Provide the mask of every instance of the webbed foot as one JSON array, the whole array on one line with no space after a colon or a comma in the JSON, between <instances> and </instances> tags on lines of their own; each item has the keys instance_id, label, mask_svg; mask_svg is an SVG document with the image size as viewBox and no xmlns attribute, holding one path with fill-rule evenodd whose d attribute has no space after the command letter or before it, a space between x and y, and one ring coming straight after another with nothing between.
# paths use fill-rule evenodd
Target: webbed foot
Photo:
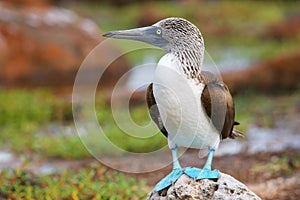
<instances>
[{"instance_id":1,"label":"webbed foot","mask_svg":"<svg viewBox=\"0 0 300 200\"><path fill-rule=\"evenodd\" d=\"M170 174L169 174L164 178L156 185L154 190L157 192L164 189L168 187L177 181L180 176L184 173L184 169L182 168L175 168L175 170L174 168Z\"/></svg>"},{"instance_id":2,"label":"webbed foot","mask_svg":"<svg viewBox=\"0 0 300 200\"><path fill-rule=\"evenodd\" d=\"M220 173L219 170L213 170L205 168L201 169L193 167L186 167L184 171L184 173L188 175L188 176L197 180L204 179L218 179L220 177Z\"/></svg>"}]
</instances>

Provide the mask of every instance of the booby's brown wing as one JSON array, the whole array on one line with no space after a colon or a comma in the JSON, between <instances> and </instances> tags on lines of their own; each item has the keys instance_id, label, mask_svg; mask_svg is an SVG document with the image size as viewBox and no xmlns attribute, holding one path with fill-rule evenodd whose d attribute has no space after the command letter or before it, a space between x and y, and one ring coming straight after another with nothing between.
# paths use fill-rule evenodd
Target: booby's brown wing
<instances>
[{"instance_id":1,"label":"booby's brown wing","mask_svg":"<svg viewBox=\"0 0 300 200\"><path fill-rule=\"evenodd\" d=\"M211 119L213 124L220 133L222 139L229 138L241 137L242 133L234 129L233 130L234 125L238 125L239 123L234 121L235 114L234 103L231 95L228 88L219 78L219 77L210 72L204 71L201 74L202 78L206 84L201 97L202 104L207 114Z\"/></svg>"},{"instance_id":2,"label":"booby's brown wing","mask_svg":"<svg viewBox=\"0 0 300 200\"><path fill-rule=\"evenodd\" d=\"M239 123L234 121L235 113L233 100L231 95L226 85L215 75L209 72L203 71L202 76L206 84L201 97L202 104L207 114L211 119L214 125L220 133L223 139L228 138L243 137L242 133L232 128L236 125L239 125ZM147 87L147 103L150 114L151 117L158 127L163 134L167 137L168 133L164 126L154 97L153 90L153 82Z\"/></svg>"},{"instance_id":3,"label":"booby's brown wing","mask_svg":"<svg viewBox=\"0 0 300 200\"><path fill-rule=\"evenodd\" d=\"M161 118L159 112L158 108L156 104L156 101L154 97L153 90L153 83L152 83L148 86L147 90L147 94L146 98L148 107L150 114L150 115L152 119L156 124L162 133L167 137L168 137L168 133L164 126Z\"/></svg>"}]
</instances>

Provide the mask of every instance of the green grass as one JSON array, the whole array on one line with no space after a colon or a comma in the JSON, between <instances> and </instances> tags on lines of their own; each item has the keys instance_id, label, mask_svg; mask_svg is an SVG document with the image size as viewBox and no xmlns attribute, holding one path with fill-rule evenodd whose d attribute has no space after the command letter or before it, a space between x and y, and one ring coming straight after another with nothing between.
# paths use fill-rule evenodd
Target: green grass
<instances>
[{"instance_id":1,"label":"green grass","mask_svg":"<svg viewBox=\"0 0 300 200\"><path fill-rule=\"evenodd\" d=\"M40 131L51 122L62 123L72 119L72 113L71 104L66 102L65 100L58 97L51 91L35 89L30 91L22 90L0 90L0 97L1 100L0 105L0 149L7 148L19 153L30 153L35 152L46 156L53 157L76 158L89 156L88 153L82 145L78 137L73 137L61 135L50 135L53 134ZM74 151L75 146L77 147L78 151Z\"/></svg>"},{"instance_id":2,"label":"green grass","mask_svg":"<svg viewBox=\"0 0 300 200\"><path fill-rule=\"evenodd\" d=\"M118 109L118 115L123 125L129 129L128 131L124 130L116 123L114 118L109 107L102 104L98 103L98 107L96 107L98 120L103 130L106 135L114 144L123 149L130 152L143 153L151 152L156 150L166 145L166 139L161 133L157 132L153 136L149 135L153 133L153 129L149 128L142 129L136 128L132 128L130 124L126 124L131 121L138 126L144 126L151 122L150 116L148 112L148 108L144 105L137 106L130 110L130 116L127 116L126 112L121 108ZM133 118L130 120L129 118Z\"/></svg>"},{"instance_id":3,"label":"green grass","mask_svg":"<svg viewBox=\"0 0 300 200\"><path fill-rule=\"evenodd\" d=\"M8 169L0 172L0 199L69 199L75 200L84 199L91 199L96 200L113 199L117 200L130 199L145 199L147 192L145 189L145 183L134 179L119 173L109 171L104 167L100 165L93 165L77 170L68 170L58 174L37 176L23 169L18 169L12 170Z\"/></svg>"},{"instance_id":4,"label":"green grass","mask_svg":"<svg viewBox=\"0 0 300 200\"><path fill-rule=\"evenodd\" d=\"M286 174L290 174L295 170L297 170L300 166L300 153L296 153L295 158L292 159L285 155L279 156L275 156L271 157L269 162L267 163L259 163L254 166L251 170L256 173L259 172L269 172L273 174L282 174L282 173Z\"/></svg>"},{"instance_id":5,"label":"green grass","mask_svg":"<svg viewBox=\"0 0 300 200\"><path fill-rule=\"evenodd\" d=\"M108 145L101 140L98 129L89 130L87 135L79 137L74 126L72 115L71 103L61 98L56 96L53 92L44 90L0 90L0 95L1 99L0 106L0 149L7 148L17 153L36 153L44 157L54 158L75 159L91 157L90 154L82 143L82 139L88 147L92 147L97 153L113 153ZM110 108L103 103L103 99L97 100L96 111L99 123L102 127L103 131L110 141L124 150L132 152L149 152L160 148L166 145L166 138L160 133L148 138L148 132L138 132L136 137L130 136L130 134L123 131L118 127L113 118ZM137 124L144 125L151 121L146 106L133 108L131 115ZM65 126L71 129L71 132L64 129L59 129L55 132L47 127L51 124L58 127Z\"/></svg>"},{"instance_id":6,"label":"green grass","mask_svg":"<svg viewBox=\"0 0 300 200\"><path fill-rule=\"evenodd\" d=\"M266 126L269 127L273 121L272 117L271 112L273 108L272 101L270 97L258 94L253 93L249 93L241 94L241 95L234 97L235 106L236 112L236 120L240 122L241 123L238 128L239 128L243 131L246 131L249 125L257 124L256 119L264 120L259 123L263 123L262 126Z\"/></svg>"},{"instance_id":7,"label":"green grass","mask_svg":"<svg viewBox=\"0 0 300 200\"><path fill-rule=\"evenodd\" d=\"M300 97L300 92L296 91L291 94L284 94L275 96L258 93L254 91L245 91L245 93L234 96L234 100L236 113L236 120L241 123L237 128L243 131L246 131L249 125L255 125L263 127L268 127L270 128L274 126L275 120L282 116L292 115L295 110L295 106Z\"/></svg>"}]
</instances>

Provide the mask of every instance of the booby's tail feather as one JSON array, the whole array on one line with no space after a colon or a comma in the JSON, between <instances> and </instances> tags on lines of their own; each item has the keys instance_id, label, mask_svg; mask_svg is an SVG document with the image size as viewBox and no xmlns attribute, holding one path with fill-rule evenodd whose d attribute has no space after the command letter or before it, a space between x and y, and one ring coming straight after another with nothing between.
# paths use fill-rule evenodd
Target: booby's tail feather
<instances>
[{"instance_id":1,"label":"booby's tail feather","mask_svg":"<svg viewBox=\"0 0 300 200\"><path fill-rule=\"evenodd\" d=\"M236 129L233 129L231 134L230 137L233 138L233 139L238 137L243 138L244 136L244 134L240 131Z\"/></svg>"},{"instance_id":2,"label":"booby's tail feather","mask_svg":"<svg viewBox=\"0 0 300 200\"><path fill-rule=\"evenodd\" d=\"M240 125L240 123L235 121L234 122L234 126L239 125Z\"/></svg>"}]
</instances>

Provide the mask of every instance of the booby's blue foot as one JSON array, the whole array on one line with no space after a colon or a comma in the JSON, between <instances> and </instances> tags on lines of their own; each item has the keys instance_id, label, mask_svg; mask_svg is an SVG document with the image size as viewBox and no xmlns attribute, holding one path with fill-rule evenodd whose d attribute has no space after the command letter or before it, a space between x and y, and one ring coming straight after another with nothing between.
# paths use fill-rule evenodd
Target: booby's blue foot
<instances>
[{"instance_id":1,"label":"booby's blue foot","mask_svg":"<svg viewBox=\"0 0 300 200\"><path fill-rule=\"evenodd\" d=\"M185 168L185 174L186 174L191 177L197 180L204 179L217 179L220 177L220 173L219 170L211 170L212 161L215 150L213 149L209 149L209 152L208 157L203 169L196 168L192 167L189 167Z\"/></svg>"},{"instance_id":2,"label":"booby's blue foot","mask_svg":"<svg viewBox=\"0 0 300 200\"><path fill-rule=\"evenodd\" d=\"M173 169L171 173L169 174L164 178L156 185L154 190L156 191L154 192L157 192L164 189L168 187L177 181L179 177L183 174L183 169L181 168L176 168L178 169Z\"/></svg>"},{"instance_id":3,"label":"booby's blue foot","mask_svg":"<svg viewBox=\"0 0 300 200\"><path fill-rule=\"evenodd\" d=\"M203 168L203 169L196 168L192 167L186 167L184 173L188 175L188 176L197 180L204 179L218 179L220 177L220 173L219 170L212 170Z\"/></svg>"},{"instance_id":4,"label":"booby's blue foot","mask_svg":"<svg viewBox=\"0 0 300 200\"><path fill-rule=\"evenodd\" d=\"M158 183L155 187L154 191L157 192L164 189L168 187L177 181L180 176L184 173L184 169L182 168L181 167L178 160L177 151L177 147L175 146L176 147L170 150L172 151L173 167L172 172L169 174Z\"/></svg>"}]
</instances>

